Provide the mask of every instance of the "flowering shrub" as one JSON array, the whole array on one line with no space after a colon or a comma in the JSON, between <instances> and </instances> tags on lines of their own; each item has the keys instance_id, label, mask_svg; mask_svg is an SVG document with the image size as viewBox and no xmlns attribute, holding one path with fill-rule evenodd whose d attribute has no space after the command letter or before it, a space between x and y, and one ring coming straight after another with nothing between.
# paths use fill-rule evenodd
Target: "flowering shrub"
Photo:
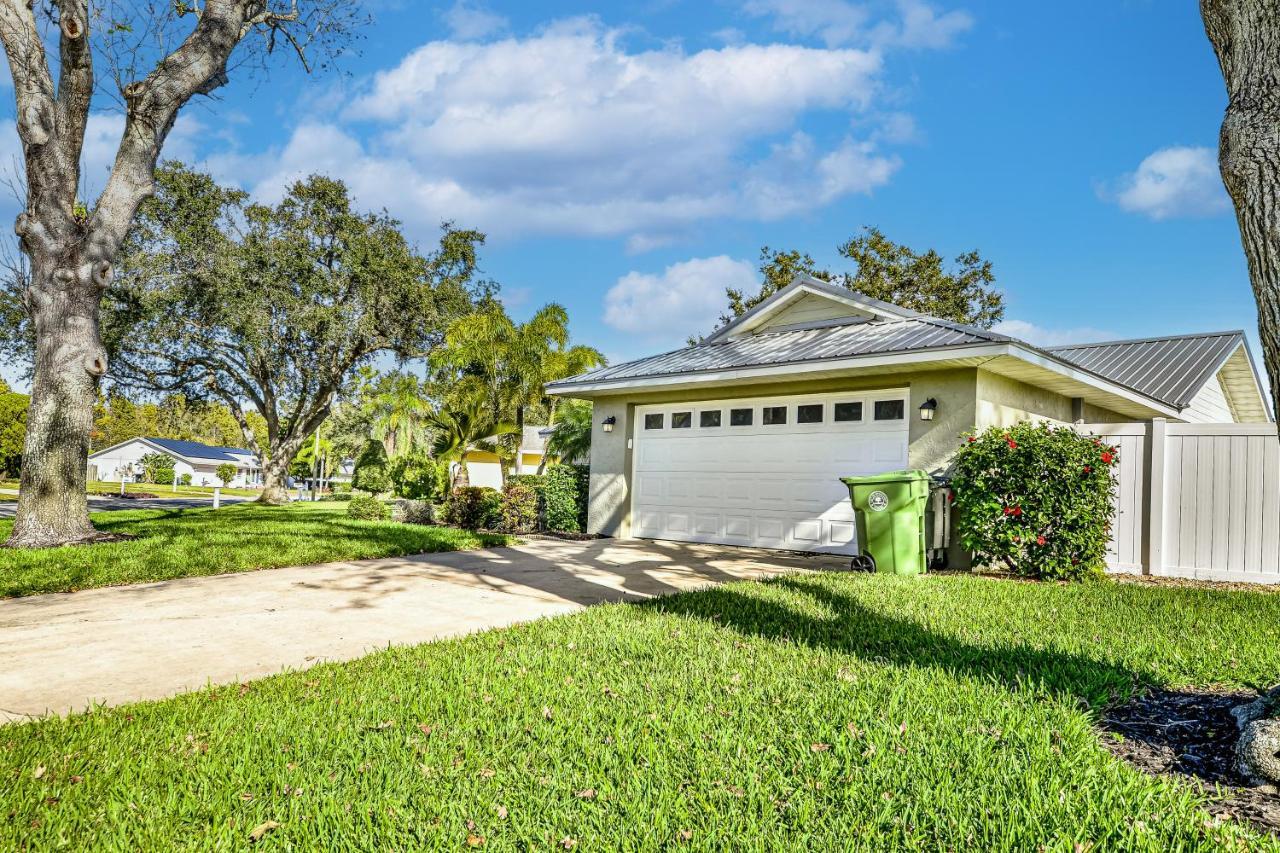
<instances>
[{"instance_id":1,"label":"flowering shrub","mask_svg":"<svg viewBox=\"0 0 1280 853\"><path fill-rule=\"evenodd\" d=\"M1009 428L996 428L968 437L955 457L952 483L958 512L957 529L962 543L980 565L1001 566L1023 576L1051 579L1078 579L1102 572L1111 527L1118 449L1096 437L1081 435L1069 427L1022 423Z\"/></svg>"}]
</instances>

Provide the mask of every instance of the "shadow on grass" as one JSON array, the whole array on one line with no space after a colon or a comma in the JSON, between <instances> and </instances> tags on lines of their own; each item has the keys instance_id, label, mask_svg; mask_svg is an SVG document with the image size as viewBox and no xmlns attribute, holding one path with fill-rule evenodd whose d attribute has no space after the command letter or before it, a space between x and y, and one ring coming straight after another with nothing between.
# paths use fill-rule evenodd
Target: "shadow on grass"
<instances>
[{"instance_id":1,"label":"shadow on grass","mask_svg":"<svg viewBox=\"0 0 1280 853\"><path fill-rule=\"evenodd\" d=\"M662 612L706 619L747 636L783 641L854 655L865 660L896 665L932 667L957 675L991 681L1011 690L1042 689L1060 697L1082 701L1097 709L1150 683L1151 678L1112 663L1067 652L1039 649L1020 643L1002 641L983 646L932 631L916 622L886 615L814 579L787 577L765 583L806 595L833 615L819 618L741 588L718 588L689 595L656 600L645 604Z\"/></svg>"}]
</instances>

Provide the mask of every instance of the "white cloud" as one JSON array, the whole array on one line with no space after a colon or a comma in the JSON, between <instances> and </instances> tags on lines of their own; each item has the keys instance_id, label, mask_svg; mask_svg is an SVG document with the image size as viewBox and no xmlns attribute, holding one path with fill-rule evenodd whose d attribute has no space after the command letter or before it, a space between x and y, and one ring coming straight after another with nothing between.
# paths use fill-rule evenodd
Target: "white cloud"
<instances>
[{"instance_id":1,"label":"white cloud","mask_svg":"<svg viewBox=\"0 0 1280 853\"><path fill-rule=\"evenodd\" d=\"M1046 328L1020 319L1009 319L1001 322L993 327L993 331L1039 346L1048 347L1113 340L1120 338L1119 334L1089 327L1058 329Z\"/></svg>"},{"instance_id":2,"label":"white cloud","mask_svg":"<svg viewBox=\"0 0 1280 853\"><path fill-rule=\"evenodd\" d=\"M940 49L950 46L959 35L971 29L975 23L972 16L964 10L940 12L937 6L921 0L897 0L902 19L900 25L885 34L885 43L914 48Z\"/></svg>"},{"instance_id":3,"label":"white cloud","mask_svg":"<svg viewBox=\"0 0 1280 853\"><path fill-rule=\"evenodd\" d=\"M446 218L482 228L497 237L531 234L564 234L629 237L633 248L656 245L711 217L773 218L816 206L884 184L898 160L878 149L879 141L847 138L821 144L807 137L799 145L794 134L803 118L818 111L872 115L881 92L882 58L872 50L743 44L689 53L677 47L633 52L621 43L622 34L587 18L556 23L531 36L488 43L432 42L413 51L396 67L376 75L341 118L301 126L282 150L237 166L268 186L281 186L288 173L317 170L329 162L359 190L365 205L385 205L408 221L434 223Z\"/></svg>"},{"instance_id":4,"label":"white cloud","mask_svg":"<svg viewBox=\"0 0 1280 853\"><path fill-rule=\"evenodd\" d=\"M752 264L723 255L707 258L696 258L670 265L660 275L633 271L620 278L606 295L604 322L615 329L677 344L690 335L706 334L713 330L720 316L727 308L726 288L753 290L758 287L759 278Z\"/></svg>"},{"instance_id":5,"label":"white cloud","mask_svg":"<svg viewBox=\"0 0 1280 853\"><path fill-rule=\"evenodd\" d=\"M959 35L971 29L974 23L972 16L964 10L943 11L925 0L896 0L897 18L877 19L870 3L847 0L746 0L742 7L748 15L771 18L775 29L793 36L817 38L831 47L856 44L876 47L943 48L950 46Z\"/></svg>"},{"instance_id":6,"label":"white cloud","mask_svg":"<svg viewBox=\"0 0 1280 853\"><path fill-rule=\"evenodd\" d=\"M1205 147L1169 147L1158 150L1144 159L1135 172L1122 176L1113 187L1103 187L1099 191L1102 198L1115 201L1122 209L1158 220L1181 217L1199 217L1216 215L1229 209L1230 204L1220 177L1215 149Z\"/></svg>"},{"instance_id":7,"label":"white cloud","mask_svg":"<svg viewBox=\"0 0 1280 853\"><path fill-rule=\"evenodd\" d=\"M870 19L869 11L864 4L856 4L842 0L747 0L743 7L748 14L760 17L771 17L777 30L793 36L808 37L817 37L829 45L849 44L865 38Z\"/></svg>"},{"instance_id":8,"label":"white cloud","mask_svg":"<svg viewBox=\"0 0 1280 853\"><path fill-rule=\"evenodd\" d=\"M465 0L459 0L441 15L445 23L449 28L453 37L465 41L479 40L506 31L510 25L508 19L501 15L479 5Z\"/></svg>"}]
</instances>

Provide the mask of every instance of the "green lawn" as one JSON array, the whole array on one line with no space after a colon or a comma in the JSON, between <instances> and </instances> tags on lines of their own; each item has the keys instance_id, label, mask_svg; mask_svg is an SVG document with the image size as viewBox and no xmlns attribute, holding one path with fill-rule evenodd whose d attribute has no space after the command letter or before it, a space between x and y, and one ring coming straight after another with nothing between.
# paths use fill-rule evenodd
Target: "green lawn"
<instances>
[{"instance_id":1,"label":"green lawn","mask_svg":"<svg viewBox=\"0 0 1280 853\"><path fill-rule=\"evenodd\" d=\"M98 513L91 516L98 529L137 535L136 541L41 550L0 550L0 597L17 596L332 561L473 548L506 542L505 537L480 535L447 528L352 520L345 516L346 503L305 503L277 507L243 504L215 509L136 510ZM0 519L0 542L8 535L13 521Z\"/></svg>"},{"instance_id":2,"label":"green lawn","mask_svg":"<svg viewBox=\"0 0 1280 853\"><path fill-rule=\"evenodd\" d=\"M126 483L126 493L146 493L155 494L162 498L201 497L213 497L213 486L174 486L170 484ZM120 487L119 482L89 482L88 491L92 493L103 493L118 494ZM221 488L222 496L257 497L261 494L259 490L237 488Z\"/></svg>"},{"instance_id":3,"label":"green lawn","mask_svg":"<svg viewBox=\"0 0 1280 853\"><path fill-rule=\"evenodd\" d=\"M1 847L40 849L236 849L265 824L262 849L383 849L590 850L713 849L1141 850L1280 849L1280 843L1232 823L1214 824L1191 788L1139 774L1104 751L1093 727L1104 704L1140 685L1267 685L1280 669L1280 595L1159 588L1109 582L1078 586L1021 583L962 576L907 578L831 574L728 587L636 605L616 605L452 641L384 651L357 661L133 706L0 730Z\"/></svg>"}]
</instances>

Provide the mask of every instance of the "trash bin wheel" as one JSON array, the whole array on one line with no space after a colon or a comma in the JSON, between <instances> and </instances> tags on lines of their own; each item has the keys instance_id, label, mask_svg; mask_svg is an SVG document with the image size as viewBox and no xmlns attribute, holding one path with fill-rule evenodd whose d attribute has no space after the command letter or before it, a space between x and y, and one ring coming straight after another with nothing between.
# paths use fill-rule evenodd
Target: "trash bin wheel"
<instances>
[{"instance_id":1,"label":"trash bin wheel","mask_svg":"<svg viewBox=\"0 0 1280 853\"><path fill-rule=\"evenodd\" d=\"M874 572L876 570L874 557L868 555L859 555L852 558L851 563L851 570L858 571Z\"/></svg>"}]
</instances>

